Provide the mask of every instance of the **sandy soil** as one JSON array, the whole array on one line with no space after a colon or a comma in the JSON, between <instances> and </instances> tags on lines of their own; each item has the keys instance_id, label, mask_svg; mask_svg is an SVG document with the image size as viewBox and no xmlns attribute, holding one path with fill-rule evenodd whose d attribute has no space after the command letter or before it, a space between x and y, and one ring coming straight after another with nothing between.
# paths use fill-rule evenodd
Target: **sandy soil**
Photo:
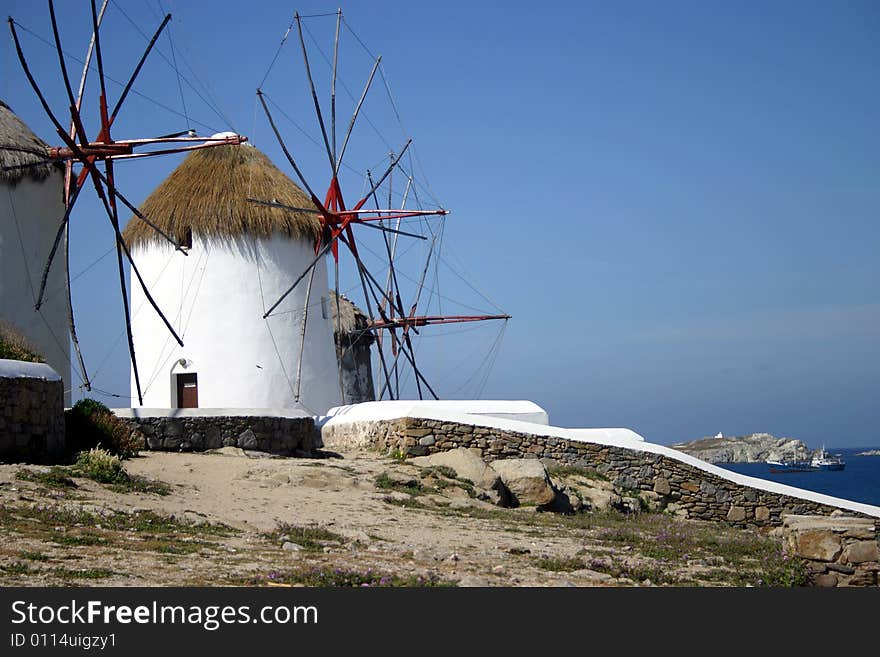
<instances>
[{"instance_id":1,"label":"sandy soil","mask_svg":"<svg viewBox=\"0 0 880 657\"><path fill-rule=\"evenodd\" d=\"M402 578L415 577L480 586L634 586L642 582L585 567L593 558L633 558L631 546L597 540L601 528L535 509L500 509L470 496L465 488L454 485L435 486L442 477L428 476L418 468L371 452L352 452L321 459L275 458L226 447L221 453L182 453L148 452L125 462L127 472L170 484L171 494L119 493L88 479L75 478L76 488L60 489L21 479L18 473L47 471L34 466L0 465L0 508L4 513L0 527L0 585L51 585L249 585L299 581L283 574L339 568L355 572L379 572ZM300 548L297 536L275 531L283 524L308 530L320 528L337 534ZM117 518L136 518L153 511L158 516L172 516L179 527L155 529ZM56 518L57 509L86 511L84 519ZM380 488L375 479L385 472L402 485ZM406 493L408 480L424 483L425 492L412 496ZM553 564L574 559L575 565L559 569ZM215 530L218 523L238 531ZM683 561L679 570L693 572Z\"/></svg>"}]
</instances>

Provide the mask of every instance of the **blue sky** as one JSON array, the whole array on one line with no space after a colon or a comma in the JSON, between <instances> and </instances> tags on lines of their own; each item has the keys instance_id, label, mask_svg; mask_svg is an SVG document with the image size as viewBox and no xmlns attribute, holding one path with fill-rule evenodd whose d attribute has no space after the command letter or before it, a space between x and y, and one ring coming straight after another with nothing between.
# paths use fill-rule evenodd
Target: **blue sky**
<instances>
[{"instance_id":1,"label":"blue sky","mask_svg":"<svg viewBox=\"0 0 880 657\"><path fill-rule=\"evenodd\" d=\"M874 2L471 3L354 2L341 5L349 25L382 63L406 130L390 116L382 88L365 108L396 145L410 135L433 192L450 210L444 242L482 291L512 316L482 397L534 399L562 426L627 426L655 442L668 443L709 435L763 431L838 447L880 444L880 130L879 40L880 8ZM292 177L256 107L254 94L296 9L303 14L334 12L337 5L253 2L243 14L238 2L162 2L171 14L175 53L211 91L217 112L185 87L182 103L174 71L158 58L149 62L136 89L178 111L186 104L189 121L135 97L121 116L116 136L197 127L201 135L231 127L247 135ZM103 390L127 394L128 371L112 257L103 259L73 284L85 353ZM475 392L475 367L499 331L489 326L464 333L448 331L420 346L420 359L450 397ZM19 68L8 36L0 40L0 94L44 140L57 142ZM311 128L301 62L291 36L263 88ZM86 202L75 217L71 269L81 271L113 245L104 219ZM140 53L144 40L111 3L105 47L109 70L123 79ZM119 187L138 203L180 162L176 156L130 166ZM28 34L22 38L31 64L59 111L65 106L52 50ZM87 44L87 10L72 2L58 2L65 48L79 57ZM44 38L51 36L45 4L6 0L9 15ZM356 95L370 69L364 51L344 32L345 78ZM322 153L286 124L283 130L323 189ZM158 1L119 3L146 33L158 25ZM365 128L356 156L375 163L386 154ZM329 47L333 18L308 21L315 39ZM457 298L470 293L451 277L443 290Z\"/></svg>"}]
</instances>

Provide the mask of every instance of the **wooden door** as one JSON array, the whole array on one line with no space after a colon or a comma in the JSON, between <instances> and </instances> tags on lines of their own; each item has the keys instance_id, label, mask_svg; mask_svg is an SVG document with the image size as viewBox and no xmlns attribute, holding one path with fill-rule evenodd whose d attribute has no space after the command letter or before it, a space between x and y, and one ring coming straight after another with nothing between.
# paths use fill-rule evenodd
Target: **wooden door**
<instances>
[{"instance_id":1,"label":"wooden door","mask_svg":"<svg viewBox=\"0 0 880 657\"><path fill-rule=\"evenodd\" d=\"M197 373L177 374L177 399L179 408L198 408L198 394Z\"/></svg>"}]
</instances>

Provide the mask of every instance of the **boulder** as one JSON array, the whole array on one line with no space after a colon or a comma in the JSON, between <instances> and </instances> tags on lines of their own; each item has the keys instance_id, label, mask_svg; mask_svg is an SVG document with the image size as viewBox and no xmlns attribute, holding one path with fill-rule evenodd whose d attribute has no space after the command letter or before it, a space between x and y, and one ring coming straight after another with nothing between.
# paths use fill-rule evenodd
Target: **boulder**
<instances>
[{"instance_id":1,"label":"boulder","mask_svg":"<svg viewBox=\"0 0 880 657\"><path fill-rule=\"evenodd\" d=\"M506 488L510 491L515 503L521 505L535 505L540 506L551 504L556 497L556 491L542 462L536 459L502 459L491 462L490 468L497 472Z\"/></svg>"},{"instance_id":2,"label":"boulder","mask_svg":"<svg viewBox=\"0 0 880 657\"><path fill-rule=\"evenodd\" d=\"M457 448L452 450L409 459L409 462L420 467L447 467L453 470L457 478L470 480L478 490L477 498L486 500L497 506L506 507L511 505L511 496L498 473L486 464L480 456L477 449Z\"/></svg>"},{"instance_id":3,"label":"boulder","mask_svg":"<svg viewBox=\"0 0 880 657\"><path fill-rule=\"evenodd\" d=\"M809 530L799 532L796 537L797 553L800 556L809 559L828 562L836 560L841 553L842 549L840 538L830 531L818 530Z\"/></svg>"},{"instance_id":4,"label":"boulder","mask_svg":"<svg viewBox=\"0 0 880 657\"><path fill-rule=\"evenodd\" d=\"M239 448L249 450L254 450L258 448L258 442L256 436L252 430L249 428L239 434L236 444Z\"/></svg>"},{"instance_id":5,"label":"boulder","mask_svg":"<svg viewBox=\"0 0 880 657\"><path fill-rule=\"evenodd\" d=\"M232 446L227 446L211 451L215 454L227 456L246 457L246 453L240 448Z\"/></svg>"},{"instance_id":6,"label":"boulder","mask_svg":"<svg viewBox=\"0 0 880 657\"><path fill-rule=\"evenodd\" d=\"M488 489L494 489L500 478L497 472L487 465L479 455L478 451L465 448L457 448L449 451L435 453L431 455L412 458L409 462L420 467L436 467L440 466L447 467L453 470L458 478L470 480L476 486Z\"/></svg>"},{"instance_id":7,"label":"boulder","mask_svg":"<svg viewBox=\"0 0 880 657\"><path fill-rule=\"evenodd\" d=\"M818 575L813 578L813 584L818 587L836 587L838 583L838 576L833 573L826 573L824 574Z\"/></svg>"},{"instance_id":8,"label":"boulder","mask_svg":"<svg viewBox=\"0 0 880 657\"><path fill-rule=\"evenodd\" d=\"M856 564L868 562L880 561L880 550L876 541L856 541L847 546L845 551L843 560L848 563L854 563Z\"/></svg>"}]
</instances>

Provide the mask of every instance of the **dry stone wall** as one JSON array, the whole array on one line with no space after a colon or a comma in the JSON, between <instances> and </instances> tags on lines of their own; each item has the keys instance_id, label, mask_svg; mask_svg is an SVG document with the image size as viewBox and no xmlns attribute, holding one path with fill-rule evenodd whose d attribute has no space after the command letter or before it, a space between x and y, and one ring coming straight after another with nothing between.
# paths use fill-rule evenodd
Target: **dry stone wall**
<instances>
[{"instance_id":1,"label":"dry stone wall","mask_svg":"<svg viewBox=\"0 0 880 657\"><path fill-rule=\"evenodd\" d=\"M791 552L806 560L812 585L827 587L859 587L880 585L880 521L870 519L838 517L792 516L785 517L783 525L779 530L787 542Z\"/></svg>"},{"instance_id":2,"label":"dry stone wall","mask_svg":"<svg viewBox=\"0 0 880 657\"><path fill-rule=\"evenodd\" d=\"M62 381L27 377L0 377L0 462L51 463L62 457L65 445L64 410L64 391Z\"/></svg>"},{"instance_id":3,"label":"dry stone wall","mask_svg":"<svg viewBox=\"0 0 880 657\"><path fill-rule=\"evenodd\" d=\"M324 440L330 448L367 446L389 453L393 452L407 456L421 456L461 447L478 449L485 461L508 458L533 458L555 463L595 469L611 479L617 490L630 494L637 493L656 507L683 517L716 521L721 520L736 525L750 527L779 527L787 514L812 515L830 515L839 509L821 503L741 485L669 457L636 449L609 446L445 421L411 417L384 421L360 422L355 425L332 425L324 428ZM846 509L847 515L861 515Z\"/></svg>"},{"instance_id":4,"label":"dry stone wall","mask_svg":"<svg viewBox=\"0 0 880 657\"><path fill-rule=\"evenodd\" d=\"M133 429L137 429L145 438L145 449L171 451L201 451L230 446L288 456L309 457L314 455L314 451L322 446L320 435L316 430L313 417L294 418L247 416L194 416L190 417L120 417Z\"/></svg>"}]
</instances>

